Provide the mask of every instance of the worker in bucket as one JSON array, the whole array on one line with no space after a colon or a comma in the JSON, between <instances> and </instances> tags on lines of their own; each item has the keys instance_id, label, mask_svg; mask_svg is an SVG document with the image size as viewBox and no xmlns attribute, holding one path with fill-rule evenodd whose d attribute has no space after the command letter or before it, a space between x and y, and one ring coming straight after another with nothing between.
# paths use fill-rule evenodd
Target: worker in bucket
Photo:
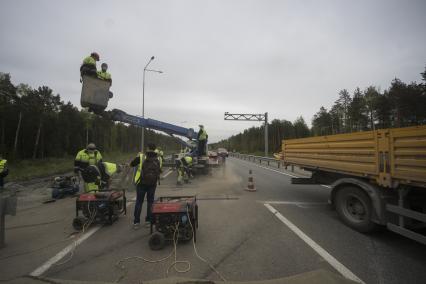
<instances>
[{"instance_id":1,"label":"worker in bucket","mask_svg":"<svg viewBox=\"0 0 426 284\"><path fill-rule=\"evenodd\" d=\"M101 70L97 71L97 75L99 79L110 82L112 85L112 81L110 73L107 72L108 68L108 67L107 63L102 63L101 66Z\"/></svg>"},{"instance_id":2,"label":"worker in bucket","mask_svg":"<svg viewBox=\"0 0 426 284\"><path fill-rule=\"evenodd\" d=\"M102 162L102 157L101 153L97 150L96 145L93 143L89 143L86 148L78 152L75 159L74 164L74 172L77 174L81 174L87 167L92 165L96 165L100 162ZM97 185L93 183L89 183L85 182L84 184L84 188L85 192L93 191L98 189Z\"/></svg>"},{"instance_id":3,"label":"worker in bucket","mask_svg":"<svg viewBox=\"0 0 426 284\"><path fill-rule=\"evenodd\" d=\"M130 164L131 167L137 167L134 179L136 186L136 200L134 214L133 228L138 230L140 223L140 217L143 203L146 194L147 198L147 213L145 219L145 225L149 226L152 220L152 205L154 201L156 188L160 177L160 164L156 151L155 153L156 148L155 144L149 143L145 154L143 153L139 153Z\"/></svg>"},{"instance_id":4,"label":"worker in bucket","mask_svg":"<svg viewBox=\"0 0 426 284\"><path fill-rule=\"evenodd\" d=\"M198 139L197 137L198 143L198 157L200 157L204 155L206 155L206 147L207 143L208 135L203 125L199 125L200 128L198 134Z\"/></svg>"},{"instance_id":5,"label":"worker in bucket","mask_svg":"<svg viewBox=\"0 0 426 284\"><path fill-rule=\"evenodd\" d=\"M100 57L98 53L94 52L92 52L89 57L84 58L83 62L80 68L80 72L81 76L86 75L97 77L97 71L96 62L100 60Z\"/></svg>"},{"instance_id":6,"label":"worker in bucket","mask_svg":"<svg viewBox=\"0 0 426 284\"><path fill-rule=\"evenodd\" d=\"M8 174L9 172L7 164L7 160L5 158L4 160L1 154L0 155L0 190L2 190L4 186L4 179Z\"/></svg>"}]
</instances>

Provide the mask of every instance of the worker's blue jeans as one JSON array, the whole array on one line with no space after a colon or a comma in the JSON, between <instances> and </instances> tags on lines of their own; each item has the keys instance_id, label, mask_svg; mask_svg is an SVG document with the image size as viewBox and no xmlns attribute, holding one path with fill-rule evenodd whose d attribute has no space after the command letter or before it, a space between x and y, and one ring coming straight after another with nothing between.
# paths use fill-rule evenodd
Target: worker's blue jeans
<instances>
[{"instance_id":1,"label":"worker's blue jeans","mask_svg":"<svg viewBox=\"0 0 426 284\"><path fill-rule=\"evenodd\" d=\"M146 221L151 221L152 213L151 215L152 206L155 196L156 185L148 185L138 184L137 187L136 194L137 192L134 214L134 223L140 223L140 217L142 209L143 202L145 197L146 194L147 196L147 214L145 220Z\"/></svg>"}]
</instances>

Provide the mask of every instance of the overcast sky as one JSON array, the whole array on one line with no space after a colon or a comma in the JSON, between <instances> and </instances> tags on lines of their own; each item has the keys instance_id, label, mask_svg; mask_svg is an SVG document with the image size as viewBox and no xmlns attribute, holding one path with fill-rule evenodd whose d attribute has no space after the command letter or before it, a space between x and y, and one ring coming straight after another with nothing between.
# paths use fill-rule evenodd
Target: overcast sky
<instances>
[{"instance_id":1,"label":"overcast sky","mask_svg":"<svg viewBox=\"0 0 426 284\"><path fill-rule=\"evenodd\" d=\"M118 108L132 114L141 114L142 82L142 70L149 58L155 56L150 68L162 70L163 74L147 73L145 94L145 116L197 129L198 124L204 124L212 143L259 123L223 121L223 112L269 113L270 118L293 120L302 115L309 124L313 115L323 105L328 108L336 100L338 91L345 88L352 92L357 85L363 89L372 84L384 90L395 76L407 82L418 81L426 63L426 1L346 1L342 0L330 1L264 1L200 1L35 1L1 0L0 5L0 72L10 72L14 84L27 83L33 87L48 85L65 100L79 106L81 86L79 79L79 67L83 58L95 50L101 55L101 61L109 64L113 80L114 97L110 102L110 108Z\"/></svg>"}]
</instances>

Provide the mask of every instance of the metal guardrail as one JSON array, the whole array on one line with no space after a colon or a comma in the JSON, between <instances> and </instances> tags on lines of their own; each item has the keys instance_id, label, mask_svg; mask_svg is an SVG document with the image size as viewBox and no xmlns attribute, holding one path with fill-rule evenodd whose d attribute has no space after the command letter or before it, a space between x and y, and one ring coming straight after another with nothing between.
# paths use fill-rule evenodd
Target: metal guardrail
<instances>
[{"instance_id":1,"label":"metal guardrail","mask_svg":"<svg viewBox=\"0 0 426 284\"><path fill-rule=\"evenodd\" d=\"M229 156L252 162L261 164L265 164L268 166L274 165L278 168L283 168L287 170L289 166L291 171L294 172L294 165L290 165L285 165L283 161L275 158L259 156L243 154L239 153L229 153Z\"/></svg>"}]
</instances>

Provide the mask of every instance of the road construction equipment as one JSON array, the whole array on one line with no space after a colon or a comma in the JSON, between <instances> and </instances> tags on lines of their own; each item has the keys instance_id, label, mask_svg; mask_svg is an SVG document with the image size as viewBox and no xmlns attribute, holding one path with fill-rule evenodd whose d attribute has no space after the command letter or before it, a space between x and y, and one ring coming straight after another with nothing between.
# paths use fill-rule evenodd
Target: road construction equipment
<instances>
[{"instance_id":1,"label":"road construction equipment","mask_svg":"<svg viewBox=\"0 0 426 284\"><path fill-rule=\"evenodd\" d=\"M169 135L182 145L191 149L191 154L194 158L194 169L200 170L205 174L209 173L208 166L208 156L199 157L195 159L198 155L197 150L197 143L193 143L191 140L196 140L199 134L191 128L186 128L157 120L131 115L121 110L115 109L111 111L103 111L107 108L109 99L112 98L108 90L107 82L95 78L91 78L87 76L83 76L83 85L81 97L81 106L90 108L89 110L109 119L116 121L150 129L161 131ZM190 140L185 141L177 136L184 137Z\"/></svg>"},{"instance_id":2,"label":"road construction equipment","mask_svg":"<svg viewBox=\"0 0 426 284\"><path fill-rule=\"evenodd\" d=\"M253 176L252 174L252 170L250 168L249 173L248 180L248 184L245 190L251 192L255 192L256 190L256 189Z\"/></svg>"},{"instance_id":3,"label":"road construction equipment","mask_svg":"<svg viewBox=\"0 0 426 284\"><path fill-rule=\"evenodd\" d=\"M105 110L108 105L108 100L113 97L112 93L110 91L111 84L108 81L102 80L96 77L86 75L82 75L82 80L81 106L87 108L97 114L101 114Z\"/></svg>"},{"instance_id":4,"label":"road construction equipment","mask_svg":"<svg viewBox=\"0 0 426 284\"><path fill-rule=\"evenodd\" d=\"M75 230L80 231L84 229L92 224L97 223L106 224L110 225L118 219L119 215L123 213L126 214L126 201L125 190L121 191L99 191L91 193L84 193L79 196L76 201L76 216L73 221L73 226Z\"/></svg>"},{"instance_id":5,"label":"road construction equipment","mask_svg":"<svg viewBox=\"0 0 426 284\"><path fill-rule=\"evenodd\" d=\"M94 223L111 224L118 219L119 215L123 213L126 214L126 198L124 181L129 172L129 167L126 171L121 171L121 165L118 166L112 163L102 162L95 166L92 165L88 167L83 171L82 176L85 182L91 184L98 186L91 191L92 192L80 194L76 201L76 216L73 221L73 227L77 230L84 230L92 224ZM117 185L122 188L114 189L110 188L112 175L116 173L122 174L121 175L120 183Z\"/></svg>"},{"instance_id":6,"label":"road construction equipment","mask_svg":"<svg viewBox=\"0 0 426 284\"><path fill-rule=\"evenodd\" d=\"M426 236L416 229L426 226L426 126L416 126L401 128L389 129L297 139L283 140L281 156L285 166L291 165L299 167L312 173L311 178L292 178L292 184L316 184L329 185L331 192L330 199L344 223L356 230L363 232L370 232L378 225L383 225L392 231L422 243L426 245Z\"/></svg>"},{"instance_id":7,"label":"road construction equipment","mask_svg":"<svg viewBox=\"0 0 426 284\"><path fill-rule=\"evenodd\" d=\"M165 245L165 241L189 241L193 238L196 243L196 231L198 227L198 208L196 196L163 196L154 201L152 209L153 218L152 219L150 228L151 234L149 241L149 245L152 250L161 250Z\"/></svg>"},{"instance_id":8,"label":"road construction equipment","mask_svg":"<svg viewBox=\"0 0 426 284\"><path fill-rule=\"evenodd\" d=\"M54 179L51 186L52 191L51 193L52 199L60 199L65 197L66 196L72 196L79 192L79 179L75 176L58 176L54 178Z\"/></svg>"}]
</instances>

